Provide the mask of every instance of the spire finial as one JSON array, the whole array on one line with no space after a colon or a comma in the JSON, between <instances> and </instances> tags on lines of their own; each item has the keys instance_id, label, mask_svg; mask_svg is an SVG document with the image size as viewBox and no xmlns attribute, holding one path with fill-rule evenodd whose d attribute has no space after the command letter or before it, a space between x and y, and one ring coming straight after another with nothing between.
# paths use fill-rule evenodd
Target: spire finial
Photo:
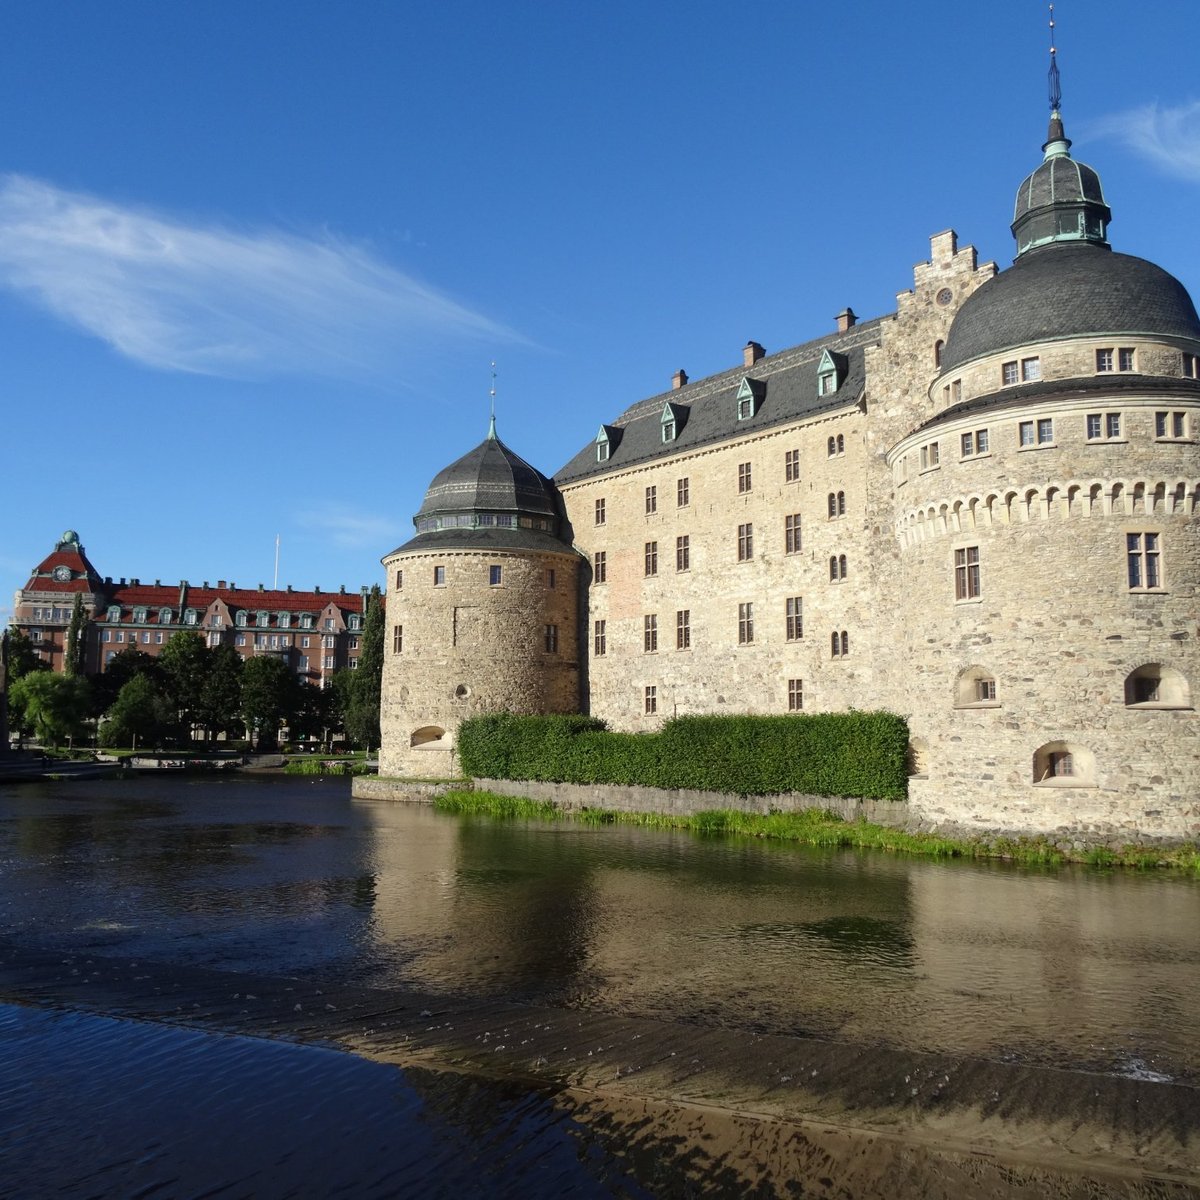
<instances>
[{"instance_id":1,"label":"spire finial","mask_svg":"<svg viewBox=\"0 0 1200 1200\"><path fill-rule=\"evenodd\" d=\"M490 422L488 436L488 440L497 440L495 413L496 381L496 364L493 360L491 364L490 412Z\"/></svg>"},{"instance_id":2,"label":"spire finial","mask_svg":"<svg viewBox=\"0 0 1200 1200\"><path fill-rule=\"evenodd\" d=\"M1061 83L1057 60L1056 33L1056 24L1054 16L1054 3L1049 3L1050 65L1048 74L1050 107L1052 114L1059 114L1061 110Z\"/></svg>"}]
</instances>

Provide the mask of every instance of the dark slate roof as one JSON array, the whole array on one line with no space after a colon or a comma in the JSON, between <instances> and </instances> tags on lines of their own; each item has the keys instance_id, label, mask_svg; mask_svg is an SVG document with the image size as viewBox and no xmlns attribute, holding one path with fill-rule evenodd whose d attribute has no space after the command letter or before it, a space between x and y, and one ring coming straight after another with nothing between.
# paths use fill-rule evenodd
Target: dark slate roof
<instances>
[{"instance_id":1,"label":"dark slate roof","mask_svg":"<svg viewBox=\"0 0 1200 1200\"><path fill-rule=\"evenodd\" d=\"M951 326L941 361L944 373L978 357L1062 337L1085 335L1145 335L1200 339L1200 318L1184 286L1161 268L1143 259L1120 254L1097 245L1056 243L1028 251L1009 268L984 284L963 303Z\"/></svg>"},{"instance_id":2,"label":"dark slate roof","mask_svg":"<svg viewBox=\"0 0 1200 1200\"><path fill-rule=\"evenodd\" d=\"M1084 200L1105 206L1101 183L1097 172L1091 167L1062 154L1047 158L1024 180L1018 189L1014 207L1014 225L1024 214L1055 204L1077 204Z\"/></svg>"},{"instance_id":3,"label":"dark slate roof","mask_svg":"<svg viewBox=\"0 0 1200 1200\"><path fill-rule=\"evenodd\" d=\"M1167 403L1176 398L1200 399L1200 380L1176 377L1151 376L1125 373L1106 374L1017 385L965 401L944 410L919 427L919 432L928 431L967 414L982 414L1035 404L1039 401L1073 397L1118 400L1127 394L1162 396Z\"/></svg>"},{"instance_id":4,"label":"dark slate roof","mask_svg":"<svg viewBox=\"0 0 1200 1200\"><path fill-rule=\"evenodd\" d=\"M441 513L484 512L513 512L557 516L557 507L552 483L491 433L482 443L437 474L427 490L418 518Z\"/></svg>"},{"instance_id":5,"label":"dark slate roof","mask_svg":"<svg viewBox=\"0 0 1200 1200\"><path fill-rule=\"evenodd\" d=\"M878 343L883 317L858 324L844 333L836 333L761 359L750 367L741 366L637 402L605 428L610 432L611 458L598 463L593 439L556 473L555 480L559 485L625 468L851 405L859 401L865 388L864 348ZM817 366L824 350L845 358L845 375L837 392L818 397L817 391ZM745 378L760 398L754 417L738 421L736 395ZM676 440L663 444L661 437L661 416L667 402L680 409Z\"/></svg>"},{"instance_id":6,"label":"dark slate roof","mask_svg":"<svg viewBox=\"0 0 1200 1200\"><path fill-rule=\"evenodd\" d=\"M395 554L417 551L432 553L465 550L485 553L489 551L532 551L558 553L572 553L570 547L552 533L524 528L493 528L445 529L419 534L383 557L385 560Z\"/></svg>"}]
</instances>

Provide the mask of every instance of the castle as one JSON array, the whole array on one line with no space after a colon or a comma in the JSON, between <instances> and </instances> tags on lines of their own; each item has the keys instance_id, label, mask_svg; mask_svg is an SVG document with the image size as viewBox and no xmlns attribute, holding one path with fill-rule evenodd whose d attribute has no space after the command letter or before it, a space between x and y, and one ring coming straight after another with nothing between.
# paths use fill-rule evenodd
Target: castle
<instances>
[{"instance_id":1,"label":"castle","mask_svg":"<svg viewBox=\"0 0 1200 1200\"><path fill-rule=\"evenodd\" d=\"M910 812L933 822L995 828L1193 837L1200 833L1200 727L1190 691L1200 680L1200 319L1183 285L1157 266L1109 248L1110 213L1096 171L1072 158L1056 103L1041 161L1018 188L1012 225L1017 258L1005 271L940 232L892 314L861 323L846 309L831 334L772 355L751 341L736 368L693 382L680 371L671 390L630 405L549 480L505 446L495 433L432 480L410 540L386 556L388 632L383 688L381 774L449 774L458 723L481 711L590 712L620 730L650 730L674 714L888 709L907 717L911 734Z\"/></svg>"}]
</instances>

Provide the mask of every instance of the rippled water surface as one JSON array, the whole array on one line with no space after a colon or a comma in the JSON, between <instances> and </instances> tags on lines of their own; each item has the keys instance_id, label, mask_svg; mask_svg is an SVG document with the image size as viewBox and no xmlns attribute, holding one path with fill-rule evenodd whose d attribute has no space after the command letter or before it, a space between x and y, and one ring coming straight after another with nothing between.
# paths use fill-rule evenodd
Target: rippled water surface
<instances>
[{"instance_id":1,"label":"rippled water surface","mask_svg":"<svg viewBox=\"0 0 1200 1200\"><path fill-rule=\"evenodd\" d=\"M1187 876L949 863L625 828L491 822L442 816L426 808L351 801L344 781L149 780L24 784L0 790L0 927L19 945L136 955L159 961L479 994L921 1049L937 1049L1132 1075L1200 1079L1200 883Z\"/></svg>"}]
</instances>

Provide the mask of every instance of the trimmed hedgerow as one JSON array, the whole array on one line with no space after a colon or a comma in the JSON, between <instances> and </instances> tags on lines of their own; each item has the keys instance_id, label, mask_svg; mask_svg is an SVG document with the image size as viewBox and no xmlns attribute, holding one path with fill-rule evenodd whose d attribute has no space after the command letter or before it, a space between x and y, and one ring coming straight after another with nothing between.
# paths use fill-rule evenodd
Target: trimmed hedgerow
<instances>
[{"instance_id":1,"label":"trimmed hedgerow","mask_svg":"<svg viewBox=\"0 0 1200 1200\"><path fill-rule=\"evenodd\" d=\"M749 795L796 791L816 795L901 799L906 795L908 731L903 719L887 712L855 712L783 716L688 716L669 721L655 734L633 734L608 731L602 721L582 716L517 716L501 714L471 718L459 728L458 748L463 771L474 777L704 790Z\"/></svg>"}]
</instances>

